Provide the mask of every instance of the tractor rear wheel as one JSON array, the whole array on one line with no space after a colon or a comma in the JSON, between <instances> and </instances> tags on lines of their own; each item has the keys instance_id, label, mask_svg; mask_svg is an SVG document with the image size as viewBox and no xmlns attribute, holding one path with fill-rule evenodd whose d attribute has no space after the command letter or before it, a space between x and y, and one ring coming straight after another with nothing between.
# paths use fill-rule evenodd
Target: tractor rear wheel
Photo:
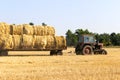
<instances>
[{"instance_id":1,"label":"tractor rear wheel","mask_svg":"<svg viewBox=\"0 0 120 80\"><path fill-rule=\"evenodd\" d=\"M82 54L85 55L89 55L93 54L93 50L91 46L87 45L85 46L84 47L82 51Z\"/></svg>"}]
</instances>

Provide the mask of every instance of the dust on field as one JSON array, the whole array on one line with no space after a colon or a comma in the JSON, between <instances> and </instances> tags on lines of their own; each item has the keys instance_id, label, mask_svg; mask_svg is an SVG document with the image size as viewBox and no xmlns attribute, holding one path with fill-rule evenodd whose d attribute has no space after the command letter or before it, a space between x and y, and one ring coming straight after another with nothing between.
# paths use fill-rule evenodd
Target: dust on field
<instances>
[{"instance_id":1,"label":"dust on field","mask_svg":"<svg viewBox=\"0 0 120 80\"><path fill-rule=\"evenodd\" d=\"M74 52L74 48L68 48L68 49L63 51L65 55L61 56L50 56L48 51L44 52L46 51L39 52L41 51L32 51L14 52L9 52L9 56L4 57L0 57L0 79L3 80L120 80L120 52L120 48L106 48L107 52L108 50L108 55L75 55Z\"/></svg>"}]
</instances>

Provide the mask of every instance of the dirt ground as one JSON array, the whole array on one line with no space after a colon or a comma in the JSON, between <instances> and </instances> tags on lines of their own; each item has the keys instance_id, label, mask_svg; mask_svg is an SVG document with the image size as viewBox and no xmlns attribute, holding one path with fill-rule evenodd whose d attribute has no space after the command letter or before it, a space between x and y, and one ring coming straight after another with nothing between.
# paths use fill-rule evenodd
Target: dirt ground
<instances>
[{"instance_id":1,"label":"dirt ground","mask_svg":"<svg viewBox=\"0 0 120 80\"><path fill-rule=\"evenodd\" d=\"M50 56L48 51L13 51L9 52L9 56L1 56L0 59L0 80L120 80L120 48L106 48L107 52L108 50L108 55L75 55L74 50L74 48L68 48L68 49L63 51L63 56Z\"/></svg>"}]
</instances>

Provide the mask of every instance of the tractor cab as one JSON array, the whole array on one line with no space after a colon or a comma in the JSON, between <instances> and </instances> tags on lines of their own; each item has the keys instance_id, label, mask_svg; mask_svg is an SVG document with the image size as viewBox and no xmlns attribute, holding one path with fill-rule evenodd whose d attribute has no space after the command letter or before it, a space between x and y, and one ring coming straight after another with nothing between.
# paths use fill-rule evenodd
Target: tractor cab
<instances>
[{"instance_id":1,"label":"tractor cab","mask_svg":"<svg viewBox=\"0 0 120 80\"><path fill-rule=\"evenodd\" d=\"M82 35L80 36L79 37L79 41L77 42L82 43L95 43L95 40L93 36L91 35Z\"/></svg>"},{"instance_id":2,"label":"tractor cab","mask_svg":"<svg viewBox=\"0 0 120 80\"><path fill-rule=\"evenodd\" d=\"M107 54L107 53L103 48L102 50L103 44L104 43L99 43L99 41L96 41L93 35L80 35L79 38L78 43L75 49L76 54L84 54L82 55L89 54L94 54L92 53L96 54L100 53L99 54L101 53L102 55L102 53Z\"/></svg>"}]
</instances>

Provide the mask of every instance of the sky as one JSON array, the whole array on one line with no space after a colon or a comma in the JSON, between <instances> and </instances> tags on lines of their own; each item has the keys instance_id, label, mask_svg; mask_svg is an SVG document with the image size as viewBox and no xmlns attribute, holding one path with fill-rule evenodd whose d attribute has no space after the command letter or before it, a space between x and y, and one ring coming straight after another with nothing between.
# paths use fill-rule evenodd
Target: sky
<instances>
[{"instance_id":1,"label":"sky","mask_svg":"<svg viewBox=\"0 0 120 80\"><path fill-rule=\"evenodd\" d=\"M111 32L119 33L120 31L120 0L0 0L0 22L5 22L9 24L21 24L33 22L36 25L42 25L40 24L44 22L48 25L54 26L54 27L56 31L56 35L65 35L65 34L67 31L69 29L74 32L75 32L76 29L87 29L91 32L98 33L113 33Z\"/></svg>"}]
</instances>

